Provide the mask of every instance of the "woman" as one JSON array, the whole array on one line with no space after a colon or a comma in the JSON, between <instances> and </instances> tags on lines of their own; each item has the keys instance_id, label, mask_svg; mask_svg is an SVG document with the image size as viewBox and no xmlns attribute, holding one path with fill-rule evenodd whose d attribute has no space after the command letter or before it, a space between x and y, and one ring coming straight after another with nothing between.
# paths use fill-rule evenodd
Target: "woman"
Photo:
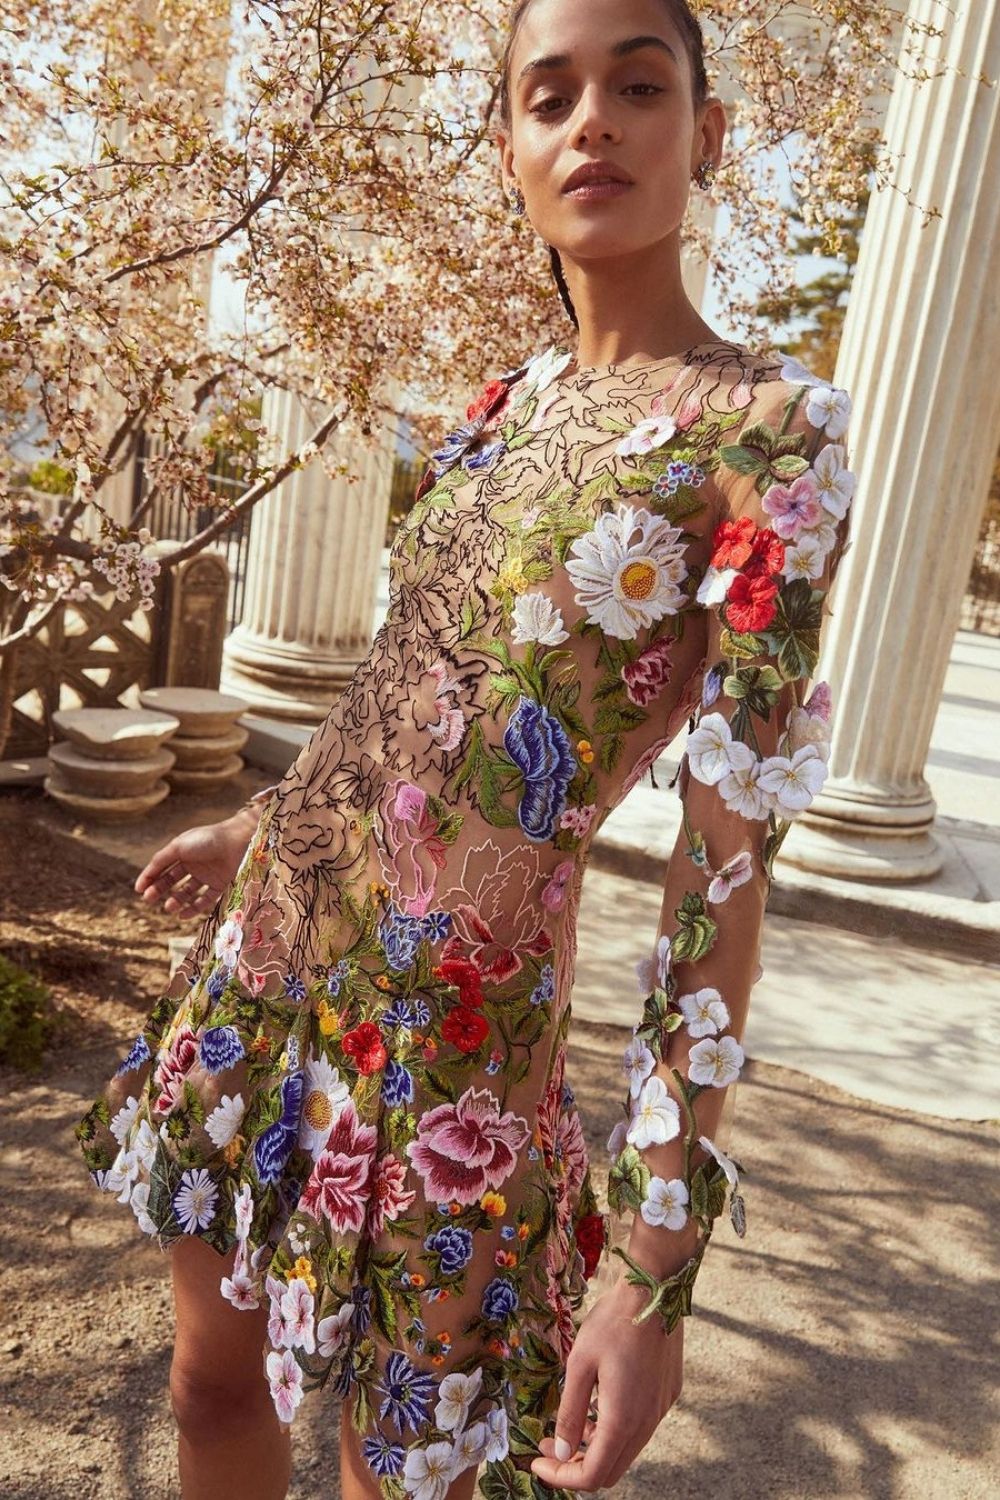
<instances>
[{"instance_id":1,"label":"woman","mask_svg":"<svg viewBox=\"0 0 1000 1500\"><path fill-rule=\"evenodd\" d=\"M725 110L707 91L700 26L680 0L520 0L504 57L499 146L505 191L548 244L577 345L546 349L489 385L436 456L391 550L391 605L368 658L264 806L171 843L141 875L137 888L174 911L208 912L191 954L79 1132L94 1180L131 1205L142 1228L172 1249L178 1335L171 1378L184 1496L280 1497L289 1479L288 1426L304 1392L330 1380L344 1401L342 1494L467 1500L481 1471L486 1493L534 1492L594 1490L618 1482L682 1389L683 1319L708 1237L728 1195L736 1232L744 1232L737 1168L715 1142L725 1096L736 1077L772 862L789 819L809 803L825 777L831 701L823 683L803 702L816 657L824 599L845 546L853 481L842 442L851 403L790 360L776 364L712 333L682 290L679 233L692 181L706 187L723 148ZM594 831L697 709L680 776L683 822L668 869L656 953L638 965L644 1005L624 1057L625 1106L611 1141L610 1214L599 1212L565 1060L580 884ZM598 1266L621 1273L580 1320L584 1293Z\"/></svg>"}]
</instances>

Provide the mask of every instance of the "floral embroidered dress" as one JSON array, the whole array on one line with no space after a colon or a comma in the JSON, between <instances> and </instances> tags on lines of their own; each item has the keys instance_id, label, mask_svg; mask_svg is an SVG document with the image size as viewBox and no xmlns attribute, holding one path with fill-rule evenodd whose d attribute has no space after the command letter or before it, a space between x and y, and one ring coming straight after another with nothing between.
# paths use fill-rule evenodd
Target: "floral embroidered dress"
<instances>
[{"instance_id":1,"label":"floral embroidered dress","mask_svg":"<svg viewBox=\"0 0 1000 1500\"><path fill-rule=\"evenodd\" d=\"M270 1310L264 1368L280 1418L290 1423L305 1392L325 1384L347 1399L365 1458L386 1500L443 1500L450 1479L476 1465L485 1496L552 1494L525 1470L552 1426L588 1280L609 1255L610 1231L636 1212L667 1235L706 1210L679 1179L657 1177L644 1153L678 1133L679 1106L668 1088L670 1050L686 1036L688 1084L724 1088L736 1078L771 866L787 822L809 804L825 778L832 706L825 684L803 691L816 663L823 604L847 541L853 483L843 443L851 401L791 360L772 362L741 345L716 340L636 367L582 368L558 345L490 384L437 454L392 547L390 609L367 658L266 803L239 870L108 1086L77 1127L88 1169L163 1247L192 1233L237 1259L219 1289L236 1307ZM640 959L636 1025L622 1062L623 1116L611 1139L610 1209L597 1205L566 1058L580 888L592 841L603 820L695 713L679 780L683 822L667 871L663 922ZM697 1194L714 1202L738 1181L736 1166L706 1137Z\"/></svg>"}]
</instances>

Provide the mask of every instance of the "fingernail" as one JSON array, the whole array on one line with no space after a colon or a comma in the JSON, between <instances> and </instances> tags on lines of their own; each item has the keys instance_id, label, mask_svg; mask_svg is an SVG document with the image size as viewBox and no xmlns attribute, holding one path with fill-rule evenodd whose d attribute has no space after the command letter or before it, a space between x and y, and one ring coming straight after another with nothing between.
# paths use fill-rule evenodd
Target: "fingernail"
<instances>
[{"instance_id":1,"label":"fingernail","mask_svg":"<svg viewBox=\"0 0 1000 1500\"><path fill-rule=\"evenodd\" d=\"M568 1441L561 1437L555 1437L554 1449L556 1459L561 1462L568 1462L572 1455L572 1450Z\"/></svg>"}]
</instances>

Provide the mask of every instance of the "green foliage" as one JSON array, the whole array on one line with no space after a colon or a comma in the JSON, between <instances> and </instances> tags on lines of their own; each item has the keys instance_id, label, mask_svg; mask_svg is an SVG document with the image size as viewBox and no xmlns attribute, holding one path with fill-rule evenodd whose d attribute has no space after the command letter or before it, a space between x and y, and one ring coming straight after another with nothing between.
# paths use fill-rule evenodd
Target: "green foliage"
<instances>
[{"instance_id":1,"label":"green foliage","mask_svg":"<svg viewBox=\"0 0 1000 1500\"><path fill-rule=\"evenodd\" d=\"M41 1066L42 1054L55 1028L56 1020L50 1009L50 991L40 980L0 955L0 1061L24 1071L37 1072Z\"/></svg>"}]
</instances>

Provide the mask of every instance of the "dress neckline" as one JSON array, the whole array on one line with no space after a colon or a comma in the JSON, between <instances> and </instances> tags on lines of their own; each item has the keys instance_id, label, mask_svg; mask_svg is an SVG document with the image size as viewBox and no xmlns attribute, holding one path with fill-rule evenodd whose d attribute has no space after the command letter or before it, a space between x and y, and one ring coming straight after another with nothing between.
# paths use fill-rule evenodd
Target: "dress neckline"
<instances>
[{"instance_id":1,"label":"dress neckline","mask_svg":"<svg viewBox=\"0 0 1000 1500\"><path fill-rule=\"evenodd\" d=\"M684 350L631 364L615 363L600 365L578 365L574 352L566 344L556 343L546 352L557 358L568 353L570 361L558 378L560 382L588 375L627 375L662 367L683 366L692 356L710 349L727 349L736 354L748 354L747 347L729 339L716 338L703 341Z\"/></svg>"}]
</instances>

